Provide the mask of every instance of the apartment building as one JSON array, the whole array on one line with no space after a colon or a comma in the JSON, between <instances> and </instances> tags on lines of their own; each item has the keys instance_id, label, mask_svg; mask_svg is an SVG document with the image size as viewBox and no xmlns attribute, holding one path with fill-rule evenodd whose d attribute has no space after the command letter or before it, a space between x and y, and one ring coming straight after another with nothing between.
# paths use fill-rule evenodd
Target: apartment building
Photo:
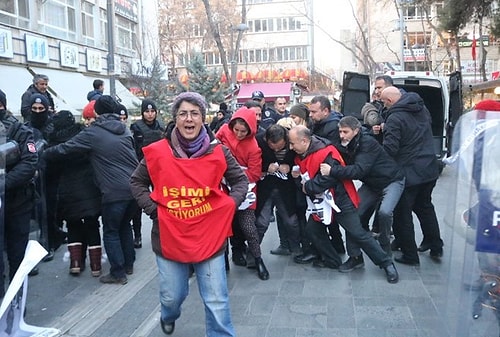
<instances>
[{"instance_id":1,"label":"apartment building","mask_svg":"<svg viewBox=\"0 0 500 337\"><path fill-rule=\"evenodd\" d=\"M357 43L362 44L366 43L366 49L359 53L359 57L372 56L376 64L375 73L379 73L389 70L401 70L401 58L404 63L404 70L431 71L440 75L446 75L460 69L465 84L470 84L482 81L479 70L482 53L479 47L479 40L482 39L487 52L486 72L491 78L499 68L499 56L497 43L489 37L486 25L483 31L483 36L479 38L478 25L470 24L463 29L457 41L446 32L442 32L440 37L432 26L439 27L439 12L442 7L442 2L424 8L415 5L413 1L397 0L397 8L394 1L358 0L357 11L364 32L357 32ZM458 43L460 47L460 59L461 67L458 69L456 49L452 47L449 56L445 47L446 43L453 45ZM476 60L472 56L472 43L474 39L474 35L477 42L476 53ZM366 70L361 65L357 70L362 72ZM427 20L426 12L429 13L430 24Z\"/></svg>"},{"instance_id":2,"label":"apartment building","mask_svg":"<svg viewBox=\"0 0 500 337\"><path fill-rule=\"evenodd\" d=\"M139 55L145 54L144 50L139 54L137 47L144 38L145 32L141 26L145 5L154 5L156 1L130 0L116 0L112 2L104 0L2 0L0 4L0 88L7 93L10 110L18 115L20 108L21 96L32 81L32 75L36 73L46 74L49 78L49 86L56 102L57 110L68 109L78 113L88 102L86 98L87 92L92 90L92 81L97 78L105 80L105 94L109 94L111 75L115 76L116 97L128 108L135 108L138 101L119 80L132 71L139 71L141 67L137 67ZM114 53L110 53L108 30L109 25L113 30ZM110 69L110 54L114 56L114 70ZM115 12L108 17L108 5ZM112 17L113 26L107 23Z\"/></svg>"}]
</instances>

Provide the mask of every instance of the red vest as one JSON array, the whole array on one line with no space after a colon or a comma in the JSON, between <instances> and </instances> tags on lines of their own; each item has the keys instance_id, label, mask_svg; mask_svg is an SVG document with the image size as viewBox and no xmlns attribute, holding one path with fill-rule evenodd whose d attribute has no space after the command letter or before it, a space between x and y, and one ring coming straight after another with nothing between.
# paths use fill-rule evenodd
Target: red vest
<instances>
[{"instance_id":1,"label":"red vest","mask_svg":"<svg viewBox=\"0 0 500 337\"><path fill-rule=\"evenodd\" d=\"M302 159L297 155L295 158L295 163L299 165L301 174L308 172L310 178L313 179L315 175L316 175L320 168L320 164L330 155L335 159L340 162L342 166L345 166L345 162L336 148L331 145L329 145L313 153ZM357 208L359 204L359 197L355 187L352 180L343 179L342 182L344 187L355 207ZM335 199L335 192L333 188L331 188L330 191Z\"/></svg>"},{"instance_id":2,"label":"red vest","mask_svg":"<svg viewBox=\"0 0 500 337\"><path fill-rule=\"evenodd\" d=\"M164 139L143 148L149 174L154 187L150 196L157 204L160 242L162 253L165 258L184 263L194 263L206 260L219 251L228 237L232 235L232 221L236 207L234 200L221 190L221 181L227 166L226 160L221 145L215 146L213 153L197 158L176 158L168 142Z\"/></svg>"}]
</instances>

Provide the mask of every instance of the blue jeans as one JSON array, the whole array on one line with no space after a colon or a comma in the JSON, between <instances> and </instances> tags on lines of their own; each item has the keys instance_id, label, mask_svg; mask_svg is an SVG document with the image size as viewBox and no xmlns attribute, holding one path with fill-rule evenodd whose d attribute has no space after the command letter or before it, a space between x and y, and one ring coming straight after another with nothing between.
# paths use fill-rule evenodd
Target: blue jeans
<instances>
[{"instance_id":1,"label":"blue jeans","mask_svg":"<svg viewBox=\"0 0 500 337\"><path fill-rule=\"evenodd\" d=\"M211 258L202 262L193 264L200 295L204 303L206 320L206 337L212 337L236 336L231 319L226 275L224 254L219 254ZM189 264L172 261L157 255L156 259L159 271L160 285L161 318L164 322L171 323L178 319L181 313L181 306L189 292Z\"/></svg>"},{"instance_id":2,"label":"blue jeans","mask_svg":"<svg viewBox=\"0 0 500 337\"><path fill-rule=\"evenodd\" d=\"M110 273L114 278L121 278L126 277L125 268L132 268L135 260L135 252L133 242L133 237L130 222L138 207L135 200L116 201L102 204L103 241L108 259L111 266Z\"/></svg>"},{"instance_id":3,"label":"blue jeans","mask_svg":"<svg viewBox=\"0 0 500 337\"><path fill-rule=\"evenodd\" d=\"M392 255L390 247L390 234L393 222L393 212L400 198L405 186L405 178L401 180L393 182L384 188L382 192L375 191L366 185L364 184L359 188L358 192L360 200L358 211L360 215L361 222L364 228L368 228L368 223L375 209L378 209L376 214L379 226L379 231L380 235L378 240L381 246L388 254ZM347 244L347 251L349 256L359 256L361 253L359 246L350 240L346 240Z\"/></svg>"}]
</instances>

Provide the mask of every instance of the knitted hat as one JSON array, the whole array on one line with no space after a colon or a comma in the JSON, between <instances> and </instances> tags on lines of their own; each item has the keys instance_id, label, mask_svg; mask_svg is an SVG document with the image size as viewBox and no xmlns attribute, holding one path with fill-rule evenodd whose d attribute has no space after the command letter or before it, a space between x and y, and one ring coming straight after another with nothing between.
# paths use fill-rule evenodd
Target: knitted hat
<instances>
[{"instance_id":1,"label":"knitted hat","mask_svg":"<svg viewBox=\"0 0 500 337\"><path fill-rule=\"evenodd\" d=\"M0 88L0 102L3 106L6 110L7 108L7 104L6 95Z\"/></svg>"},{"instance_id":2,"label":"knitted hat","mask_svg":"<svg viewBox=\"0 0 500 337\"><path fill-rule=\"evenodd\" d=\"M96 114L100 115L110 113L117 113L118 109L118 104L111 96L107 95L103 95L100 97L95 101L94 110Z\"/></svg>"},{"instance_id":3,"label":"knitted hat","mask_svg":"<svg viewBox=\"0 0 500 337\"><path fill-rule=\"evenodd\" d=\"M97 100L92 100L85 106L82 112L82 117L85 118L94 118L96 117L96 113L94 112L94 108L96 101Z\"/></svg>"},{"instance_id":4,"label":"knitted hat","mask_svg":"<svg viewBox=\"0 0 500 337\"><path fill-rule=\"evenodd\" d=\"M150 109L154 109L156 112L157 110L157 108L155 104L152 100L148 99L144 99L142 102L141 107L141 114L147 110Z\"/></svg>"},{"instance_id":5,"label":"knitted hat","mask_svg":"<svg viewBox=\"0 0 500 337\"><path fill-rule=\"evenodd\" d=\"M378 110L376 106L370 103L365 103L361 110L361 115L363 118L363 123L366 125L372 126L381 124L382 121Z\"/></svg>"},{"instance_id":6,"label":"knitted hat","mask_svg":"<svg viewBox=\"0 0 500 337\"><path fill-rule=\"evenodd\" d=\"M58 130L66 128L71 126L75 123L75 119L73 115L70 111L66 110L62 110L58 112L53 116L52 121L56 130Z\"/></svg>"},{"instance_id":7,"label":"knitted hat","mask_svg":"<svg viewBox=\"0 0 500 337\"><path fill-rule=\"evenodd\" d=\"M291 107L290 111L290 115L297 116L301 118L303 120L307 120L309 113L308 107L304 104L303 103L299 103Z\"/></svg>"},{"instance_id":8,"label":"knitted hat","mask_svg":"<svg viewBox=\"0 0 500 337\"><path fill-rule=\"evenodd\" d=\"M128 113L127 108L123 105L119 103L117 103L116 106L116 111L115 109L114 113L117 114L121 116L125 116L126 119L128 119Z\"/></svg>"},{"instance_id":9,"label":"knitted hat","mask_svg":"<svg viewBox=\"0 0 500 337\"><path fill-rule=\"evenodd\" d=\"M220 112L221 111L227 112L228 108L227 104L223 102L224 103L220 103L219 108Z\"/></svg>"},{"instance_id":10,"label":"knitted hat","mask_svg":"<svg viewBox=\"0 0 500 337\"><path fill-rule=\"evenodd\" d=\"M206 111L208 106L206 101L204 97L198 93L194 92L183 92L176 97L173 102L172 109L172 116L175 118L177 115L178 110L182 102L188 102L195 105L199 107L202 117L204 123L206 116Z\"/></svg>"},{"instance_id":11,"label":"knitted hat","mask_svg":"<svg viewBox=\"0 0 500 337\"><path fill-rule=\"evenodd\" d=\"M30 98L30 106L34 104L35 103L39 103L43 105L48 112L49 106L49 102L46 96L43 95L39 93L34 93L36 94L32 94Z\"/></svg>"},{"instance_id":12,"label":"knitted hat","mask_svg":"<svg viewBox=\"0 0 500 337\"><path fill-rule=\"evenodd\" d=\"M490 100L484 100L476 104L474 109L476 110L491 111L500 111L500 101L493 100L489 99Z\"/></svg>"}]
</instances>

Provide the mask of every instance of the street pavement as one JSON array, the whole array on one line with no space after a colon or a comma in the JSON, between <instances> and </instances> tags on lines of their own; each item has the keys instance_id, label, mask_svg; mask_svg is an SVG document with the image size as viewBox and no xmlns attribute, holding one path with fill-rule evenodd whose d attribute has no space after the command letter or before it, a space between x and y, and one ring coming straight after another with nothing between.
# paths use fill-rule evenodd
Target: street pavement
<instances>
[{"instance_id":1,"label":"street pavement","mask_svg":"<svg viewBox=\"0 0 500 337\"><path fill-rule=\"evenodd\" d=\"M400 275L399 284L388 284L383 271L377 267L365 256L365 267L346 274L333 270L295 264L291 257L270 255L269 251L278 245L276 224L271 225L262 245L263 257L270 273L270 279L266 281L259 280L255 271L232 265L228 273L232 318L238 336L245 337L363 337L402 336L406 337L481 336L499 336L499 329L492 310L484 308L482 317L474 321L470 313L472 302L477 294L464 290L462 283L463 264L467 251L454 216L446 204L452 199L454 183L446 167L434 191L434 200L445 243L444 255L441 263L434 262L427 253L421 253L420 268L396 264ZM58 250L52 262L39 263L40 274L29 279L26 319L27 324L61 329L61 336L89 337L134 336L150 337L163 335L159 325L159 309L157 269L149 240L150 219L143 216L143 248L136 250L137 257L133 274L126 285L103 285L91 275L88 267L78 278L68 274L69 262L64 260L65 245ZM204 309L193 277L190 281L190 294L185 302L173 336L204 337ZM416 221L417 245L421 237L420 229ZM106 262L103 266L104 273L110 269Z\"/></svg>"}]
</instances>

